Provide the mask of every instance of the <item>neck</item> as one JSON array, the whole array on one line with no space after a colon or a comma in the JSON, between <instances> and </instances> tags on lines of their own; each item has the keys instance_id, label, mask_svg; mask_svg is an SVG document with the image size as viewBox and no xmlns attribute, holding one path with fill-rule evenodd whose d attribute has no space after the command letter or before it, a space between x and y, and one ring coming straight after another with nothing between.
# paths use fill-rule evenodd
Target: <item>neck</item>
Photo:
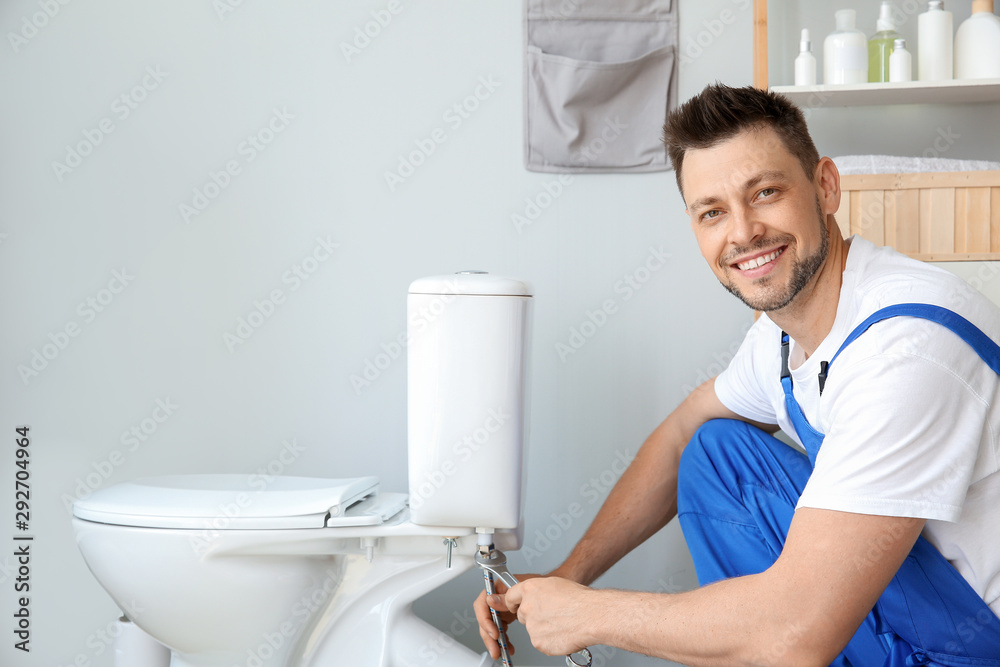
<instances>
[{"instance_id":1,"label":"neck","mask_svg":"<svg viewBox=\"0 0 1000 667\"><path fill-rule=\"evenodd\" d=\"M849 245L842 237L833 216L829 216L827 222L830 244L826 260L804 289L785 308L767 313L769 318L800 345L808 359L830 332L835 321Z\"/></svg>"}]
</instances>

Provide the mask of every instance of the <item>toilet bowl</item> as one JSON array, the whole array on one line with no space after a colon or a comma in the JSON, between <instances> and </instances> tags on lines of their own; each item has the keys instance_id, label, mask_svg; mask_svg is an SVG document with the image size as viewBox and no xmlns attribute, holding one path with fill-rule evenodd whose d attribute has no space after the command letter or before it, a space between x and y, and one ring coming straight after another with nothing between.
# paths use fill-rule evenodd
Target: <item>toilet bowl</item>
<instances>
[{"instance_id":1,"label":"toilet bowl","mask_svg":"<svg viewBox=\"0 0 1000 667\"><path fill-rule=\"evenodd\" d=\"M328 667L335 665L402 667L428 664L471 667L493 664L487 653L477 654L412 614L413 601L473 567L477 544L492 540L500 550L520 548L523 522L521 512L527 346L531 307L530 291L523 282L476 273L424 278L411 284L408 297L409 493L383 493L376 477L347 478L275 477L264 487L251 475L178 475L140 479L99 490L74 504L73 525L80 551L96 579L138 628L170 651L170 667ZM115 667L160 667L143 658L131 663L121 650Z\"/></svg>"},{"instance_id":2,"label":"toilet bowl","mask_svg":"<svg viewBox=\"0 0 1000 667\"><path fill-rule=\"evenodd\" d=\"M93 573L133 623L172 651L171 667L267 667L291 665L419 665L433 655L437 664L480 665L491 663L412 615L412 601L472 567L477 538L474 528L420 526L410 521L404 493L378 493L375 477L345 481L280 476L264 491L250 489L248 475L194 475L142 479L109 488L75 504L73 522L79 548ZM456 538L448 569L442 534Z\"/></svg>"}]
</instances>

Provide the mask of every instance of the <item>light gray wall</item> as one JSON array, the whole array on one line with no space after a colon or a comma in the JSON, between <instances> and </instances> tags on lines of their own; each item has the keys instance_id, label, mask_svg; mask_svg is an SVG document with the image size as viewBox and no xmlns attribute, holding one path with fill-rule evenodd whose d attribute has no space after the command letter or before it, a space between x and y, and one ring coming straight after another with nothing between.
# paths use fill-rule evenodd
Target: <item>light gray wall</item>
<instances>
[{"instance_id":1,"label":"light gray wall","mask_svg":"<svg viewBox=\"0 0 1000 667\"><path fill-rule=\"evenodd\" d=\"M7 433L0 476L12 488L14 427L31 426L32 653L14 651L10 637L0 645L0 663L21 666L112 665L107 630L119 611L90 575L74 545L67 506L78 494L136 477L163 473L245 472L282 467L285 474L339 476L379 475L385 490L405 490L405 361L379 357L405 329L405 291L411 279L470 267L528 279L536 294L526 547L510 557L514 571L541 571L557 565L589 523L622 463L693 385L722 368L752 316L716 284L691 238L672 174L574 176L532 225L518 229L511 220L557 179L521 168L521 11L519 2L406 2L369 44L349 58L341 51L389 2L91 2L66 4L21 0L0 4L0 25L8 40L0 49L0 290L3 308L0 422ZM682 1L680 99L716 79L732 84L750 83L750 0ZM599 585L672 591L694 586L693 570L677 526L672 524L603 577ZM418 602L419 613L444 629L468 610L482 580L471 572ZM391 191L383 175L440 127L446 138L406 181ZM228 347L224 336L276 289L285 298L243 344ZM561 358L557 348L609 298L617 310L575 354ZM3 601L13 598L13 497L8 494L0 571ZM239 168L202 212L185 220L181 210L231 161ZM652 250L670 256L628 299L615 285L644 265ZM172 414L136 446L122 441L123 433L153 416L158 401L174 403ZM320 238L338 247L298 285L286 273L312 256ZM521 628L514 631L519 664L562 664L532 651ZM243 142L273 122L280 131L252 160ZM64 344L35 376L19 373L47 345ZM80 141L96 144L70 171L55 168ZM477 94L481 97L460 124L448 110ZM616 651L603 664L640 665L654 662ZM289 465L279 463L284 441L303 449ZM364 387L352 381L378 360L382 367ZM459 631L458 639L478 649L478 635ZM576 503L583 516L564 518Z\"/></svg>"}]
</instances>

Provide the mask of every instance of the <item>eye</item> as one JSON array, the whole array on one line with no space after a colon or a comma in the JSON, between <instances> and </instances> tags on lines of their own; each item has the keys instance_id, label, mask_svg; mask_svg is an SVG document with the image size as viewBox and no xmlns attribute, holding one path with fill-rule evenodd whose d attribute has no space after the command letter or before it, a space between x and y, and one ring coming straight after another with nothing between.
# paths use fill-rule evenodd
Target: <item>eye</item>
<instances>
[{"instance_id":1,"label":"eye","mask_svg":"<svg viewBox=\"0 0 1000 667\"><path fill-rule=\"evenodd\" d=\"M777 190L775 188L769 187L761 190L758 194L758 199L763 198L767 198L776 194Z\"/></svg>"},{"instance_id":2,"label":"eye","mask_svg":"<svg viewBox=\"0 0 1000 667\"><path fill-rule=\"evenodd\" d=\"M706 220L710 220L718 217L723 213L717 209L712 209L701 214L701 219Z\"/></svg>"}]
</instances>

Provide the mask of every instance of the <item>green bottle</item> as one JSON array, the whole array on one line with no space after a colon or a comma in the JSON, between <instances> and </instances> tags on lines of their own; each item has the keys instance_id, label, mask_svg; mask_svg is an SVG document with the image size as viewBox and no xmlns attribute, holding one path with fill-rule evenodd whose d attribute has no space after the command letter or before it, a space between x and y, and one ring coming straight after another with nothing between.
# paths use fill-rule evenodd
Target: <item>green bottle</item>
<instances>
[{"instance_id":1,"label":"green bottle","mask_svg":"<svg viewBox=\"0 0 1000 667\"><path fill-rule=\"evenodd\" d=\"M880 7L880 15L877 21L877 32L870 39L868 43L869 64L868 71L868 82L889 82L889 59L894 47L895 40L903 37L895 30L895 23L892 18L893 6L888 0L883 0Z\"/></svg>"}]
</instances>

